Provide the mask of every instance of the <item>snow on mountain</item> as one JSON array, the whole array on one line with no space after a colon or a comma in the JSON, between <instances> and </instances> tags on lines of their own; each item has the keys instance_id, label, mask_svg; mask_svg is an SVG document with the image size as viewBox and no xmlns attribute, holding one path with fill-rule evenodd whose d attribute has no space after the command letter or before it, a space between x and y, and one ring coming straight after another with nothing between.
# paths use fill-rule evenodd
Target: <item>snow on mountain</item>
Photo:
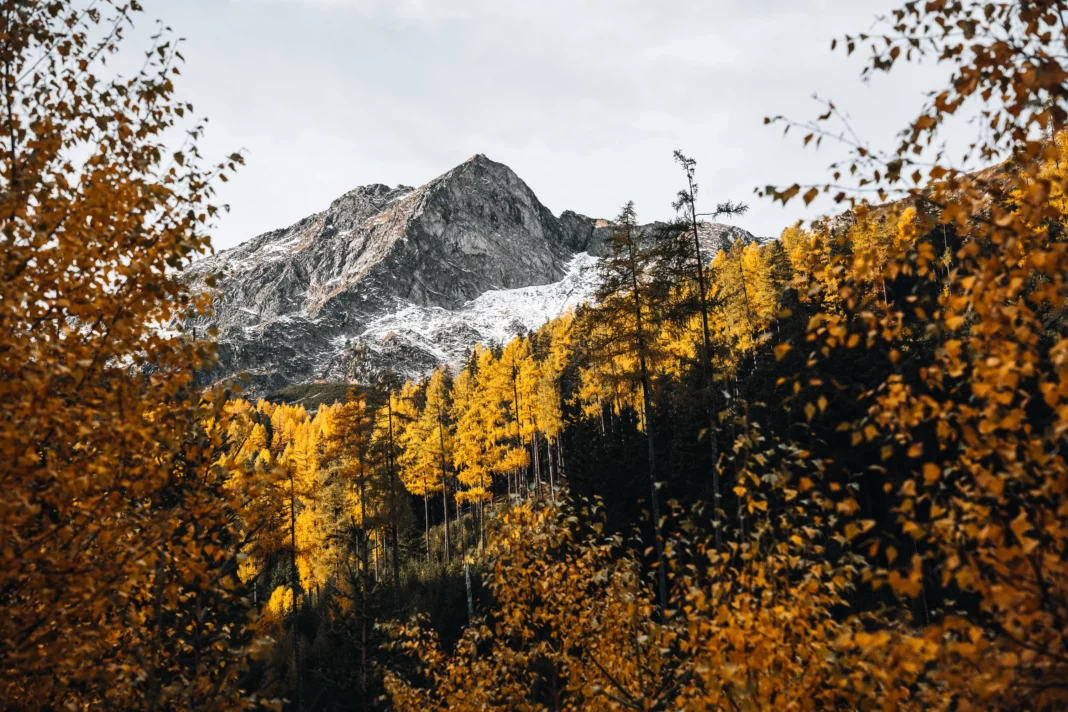
<instances>
[{"instance_id":1,"label":"snow on mountain","mask_svg":"<svg viewBox=\"0 0 1068 712\"><path fill-rule=\"evenodd\" d=\"M361 346L371 354L372 364L380 361L374 357L394 353L398 343L417 353L408 355L409 368L401 368L402 376L417 377L425 374L424 364L447 364L460 367L474 344L502 345L520 333L536 330L549 321L593 299L598 281L596 269L598 258L584 252L574 255L567 264L564 278L554 283L507 290L489 290L455 310L412 304L371 321L365 331L345 343L346 347Z\"/></svg>"}]
</instances>

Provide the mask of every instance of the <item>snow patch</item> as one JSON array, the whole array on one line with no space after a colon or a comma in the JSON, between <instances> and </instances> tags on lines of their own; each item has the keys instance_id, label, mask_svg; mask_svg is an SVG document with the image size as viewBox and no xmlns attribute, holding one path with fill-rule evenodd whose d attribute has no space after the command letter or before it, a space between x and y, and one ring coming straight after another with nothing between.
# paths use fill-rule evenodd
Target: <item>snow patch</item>
<instances>
[{"instance_id":1,"label":"snow patch","mask_svg":"<svg viewBox=\"0 0 1068 712\"><path fill-rule=\"evenodd\" d=\"M407 347L431 356L437 363L460 367L473 344L503 345L523 331L533 331L566 312L593 300L598 283L597 270L598 258L580 252L569 261L566 274L560 281L546 285L488 291L456 310L399 303L396 310L369 323L364 331L353 339L335 338L332 344L341 350L354 343L361 343L379 352L388 344L399 340ZM403 374L410 377L426 375L421 372L412 371Z\"/></svg>"}]
</instances>

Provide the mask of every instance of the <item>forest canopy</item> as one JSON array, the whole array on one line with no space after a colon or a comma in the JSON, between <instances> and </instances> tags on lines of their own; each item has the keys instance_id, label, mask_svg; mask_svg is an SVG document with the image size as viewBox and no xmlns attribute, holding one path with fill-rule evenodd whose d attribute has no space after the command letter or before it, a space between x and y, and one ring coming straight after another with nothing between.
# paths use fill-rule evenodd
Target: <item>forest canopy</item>
<instances>
[{"instance_id":1,"label":"forest canopy","mask_svg":"<svg viewBox=\"0 0 1068 712\"><path fill-rule=\"evenodd\" d=\"M849 152L822 184L762 187L758 199L810 202L823 193L837 200L839 214L787 227L775 240L704 239L701 216L740 217L746 205L701 194L699 163L679 152L678 220L647 226L629 201L620 210L600 264L597 300L503 344L474 345L464 366L406 382L387 372L372 383L307 386L253 401L232 384L204 389L197 379L215 358L211 335L184 333L182 320L210 309L210 295L192 294L179 269L209 249L216 188L243 161L238 153L212 164L196 148L203 130L175 91L182 55L166 30L157 35L139 74L117 78L103 61L122 48L138 3L11 0L2 7L3 129L0 139L0 451L6 496L0 507L0 699L9 708L556 710L971 709L1058 710L1068 706L1068 320L1068 132L1068 30L1064 2L907 2L865 34L841 38L831 49L867 53L866 76L925 58L948 64L950 76L884 153L858 138L834 103L811 123L771 116L807 144L835 142ZM939 148L947 120L968 111L983 129L959 163ZM188 138L178 151L166 141L183 128Z\"/></svg>"}]
</instances>

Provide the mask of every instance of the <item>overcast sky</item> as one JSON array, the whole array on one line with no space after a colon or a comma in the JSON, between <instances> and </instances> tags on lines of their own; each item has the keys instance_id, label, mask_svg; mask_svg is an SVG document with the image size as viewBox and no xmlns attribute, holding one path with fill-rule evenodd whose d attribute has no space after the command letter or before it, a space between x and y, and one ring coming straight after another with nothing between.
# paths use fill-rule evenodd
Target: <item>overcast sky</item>
<instances>
[{"instance_id":1,"label":"overcast sky","mask_svg":"<svg viewBox=\"0 0 1068 712\"><path fill-rule=\"evenodd\" d=\"M566 209L611 218L625 201L633 199L643 220L667 218L683 177L671 157L676 147L697 158L703 209L727 198L750 202L751 212L738 223L757 235L773 235L804 214L799 203L785 209L753 195L754 186L820 180L835 151L802 149L800 138L763 125L763 117L780 113L806 120L820 112L812 94L833 99L849 112L859 134L887 145L943 72L932 64L861 84L861 61L829 48L832 37L871 28L875 16L894 6L884 0L239 0L141 0L147 9L130 44L143 43L152 19L161 18L187 41L180 95L211 120L203 151L214 158L244 148L248 163L219 196L233 208L214 232L216 248L225 248L325 208L340 194L365 183L421 185L478 152L511 166L555 214Z\"/></svg>"}]
</instances>

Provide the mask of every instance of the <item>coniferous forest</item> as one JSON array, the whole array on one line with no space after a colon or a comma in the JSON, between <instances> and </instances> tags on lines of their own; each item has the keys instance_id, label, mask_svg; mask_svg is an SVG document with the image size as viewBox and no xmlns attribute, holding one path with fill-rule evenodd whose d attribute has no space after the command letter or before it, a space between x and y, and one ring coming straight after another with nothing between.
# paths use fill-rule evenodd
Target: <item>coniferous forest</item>
<instances>
[{"instance_id":1,"label":"coniferous forest","mask_svg":"<svg viewBox=\"0 0 1068 712\"><path fill-rule=\"evenodd\" d=\"M743 216L747 205L700 192L702 164L677 151L677 221L647 224L624 195L599 264L597 299L503 345L473 344L465 365L412 382L388 372L335 387L321 402L248 397L238 380L202 386L216 352L210 335L183 331L184 320L211 307L210 295L192 292L179 269L210 247L216 189L244 163L239 152L214 163L197 148L204 130L181 97L181 52L164 29L135 76L115 79L104 59L132 50L125 37L139 3L5 0L0 31L3 130L0 139L0 470L0 705L6 709L327 710L1060 710L1068 706L1068 186L1068 3L1057 0L907 2L865 34L840 38L833 51L866 56L864 74L891 73L921 59L946 64L949 77L884 153L858 138L834 103L812 121L772 116L766 122L809 146L832 143L848 152L818 185L763 186L752 198L792 206L831 196L837 209L823 220L789 225L773 241L703 240L702 220ZM938 148L946 123L965 113L983 128L967 152L983 169L966 171Z\"/></svg>"}]
</instances>

